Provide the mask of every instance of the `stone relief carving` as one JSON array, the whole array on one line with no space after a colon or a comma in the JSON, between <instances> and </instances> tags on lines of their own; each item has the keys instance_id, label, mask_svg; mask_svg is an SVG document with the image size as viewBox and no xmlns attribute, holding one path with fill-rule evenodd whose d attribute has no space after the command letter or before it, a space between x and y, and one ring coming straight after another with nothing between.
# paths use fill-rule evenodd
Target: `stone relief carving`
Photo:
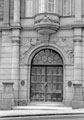
<instances>
[{"instance_id":1,"label":"stone relief carving","mask_svg":"<svg viewBox=\"0 0 84 120\"><path fill-rule=\"evenodd\" d=\"M24 63L25 60L24 60L27 53L30 48L34 46L39 42L37 38L24 38L21 40L20 49L20 62L23 63Z\"/></svg>"},{"instance_id":2,"label":"stone relief carving","mask_svg":"<svg viewBox=\"0 0 84 120\"><path fill-rule=\"evenodd\" d=\"M63 50L65 51L69 59L69 62L72 63L73 63L73 54L74 56L73 50L74 52L73 47L73 43L72 38L67 37L69 38L65 37L61 37L63 38L58 38L56 41L57 46L58 46Z\"/></svg>"},{"instance_id":3,"label":"stone relief carving","mask_svg":"<svg viewBox=\"0 0 84 120\"><path fill-rule=\"evenodd\" d=\"M54 22L52 23L59 23L59 20L57 16L54 16L46 14L44 15L40 15L40 17L38 16L36 17L35 22L36 23L41 23L39 22L47 23L45 22L49 23L52 22L50 23Z\"/></svg>"},{"instance_id":4,"label":"stone relief carving","mask_svg":"<svg viewBox=\"0 0 84 120\"><path fill-rule=\"evenodd\" d=\"M58 37L60 38L56 38L51 41L50 42L57 45L59 47L65 52L69 60L69 63L72 64L73 64L73 54L74 56L73 50L74 52L73 47L73 40L72 39L74 38L69 37L71 38L67 37ZM20 59L21 61L19 62L24 63L25 63L26 56L29 50L33 47L46 41L43 41L37 38L26 38L21 40L21 44L20 47L21 45L20 50Z\"/></svg>"}]
</instances>

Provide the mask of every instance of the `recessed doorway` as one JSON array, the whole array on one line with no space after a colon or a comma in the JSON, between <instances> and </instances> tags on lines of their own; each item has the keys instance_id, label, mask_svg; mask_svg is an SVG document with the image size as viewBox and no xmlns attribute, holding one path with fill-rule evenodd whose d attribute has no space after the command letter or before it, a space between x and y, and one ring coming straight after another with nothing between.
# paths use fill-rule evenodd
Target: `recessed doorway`
<instances>
[{"instance_id":1,"label":"recessed doorway","mask_svg":"<svg viewBox=\"0 0 84 120\"><path fill-rule=\"evenodd\" d=\"M31 72L30 89L30 100L34 102L38 101L41 102L62 102L63 98L63 61L61 57L58 53L53 50L49 49L46 49L42 50L35 55L32 60L31 68Z\"/></svg>"}]
</instances>

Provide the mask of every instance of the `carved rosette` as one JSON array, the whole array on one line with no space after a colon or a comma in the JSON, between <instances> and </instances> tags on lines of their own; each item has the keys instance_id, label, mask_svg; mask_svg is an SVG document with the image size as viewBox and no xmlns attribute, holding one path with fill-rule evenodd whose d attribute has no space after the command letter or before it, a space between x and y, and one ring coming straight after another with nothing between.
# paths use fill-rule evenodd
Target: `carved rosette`
<instances>
[{"instance_id":1,"label":"carved rosette","mask_svg":"<svg viewBox=\"0 0 84 120\"><path fill-rule=\"evenodd\" d=\"M35 16L34 29L41 34L51 34L56 32L59 28L59 16L53 13L52 14L50 13L40 13Z\"/></svg>"}]
</instances>

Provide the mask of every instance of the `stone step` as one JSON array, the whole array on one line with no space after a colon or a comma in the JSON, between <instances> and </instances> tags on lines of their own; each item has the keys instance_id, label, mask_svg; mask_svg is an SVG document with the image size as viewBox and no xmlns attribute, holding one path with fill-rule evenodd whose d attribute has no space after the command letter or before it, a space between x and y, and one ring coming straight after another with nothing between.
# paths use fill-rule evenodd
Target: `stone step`
<instances>
[{"instance_id":1,"label":"stone step","mask_svg":"<svg viewBox=\"0 0 84 120\"><path fill-rule=\"evenodd\" d=\"M48 102L40 103L42 102L36 103L38 102L33 102L32 104L32 102L27 105L29 106L15 106L11 109L16 110L60 110L58 109L63 110L63 109L65 110L69 109L68 110L73 108L69 107L65 107L62 103L54 103Z\"/></svg>"},{"instance_id":2,"label":"stone step","mask_svg":"<svg viewBox=\"0 0 84 120\"><path fill-rule=\"evenodd\" d=\"M27 105L29 106L41 106L54 107L65 107L65 105L63 103L57 102L56 103L52 102L37 102L39 103L35 102L32 102Z\"/></svg>"},{"instance_id":3,"label":"stone step","mask_svg":"<svg viewBox=\"0 0 84 120\"><path fill-rule=\"evenodd\" d=\"M41 106L16 106L11 109L16 110L71 110L73 108L69 107L53 107Z\"/></svg>"}]
</instances>

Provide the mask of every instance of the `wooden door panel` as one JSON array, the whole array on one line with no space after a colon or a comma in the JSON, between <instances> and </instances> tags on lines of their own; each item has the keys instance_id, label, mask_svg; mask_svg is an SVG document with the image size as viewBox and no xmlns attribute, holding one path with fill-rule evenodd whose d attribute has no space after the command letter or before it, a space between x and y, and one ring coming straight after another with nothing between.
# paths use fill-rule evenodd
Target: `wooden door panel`
<instances>
[{"instance_id":1,"label":"wooden door panel","mask_svg":"<svg viewBox=\"0 0 84 120\"><path fill-rule=\"evenodd\" d=\"M31 101L62 101L63 82L62 67L58 67L52 66L48 67L50 66L42 66L44 67L36 66L38 67L34 67L32 68L31 79Z\"/></svg>"},{"instance_id":2,"label":"wooden door panel","mask_svg":"<svg viewBox=\"0 0 84 120\"><path fill-rule=\"evenodd\" d=\"M44 87L45 81L45 68L43 67L34 67L32 68L31 79L31 97L30 95L31 101L44 101L45 96L44 92L45 94L45 85Z\"/></svg>"},{"instance_id":3,"label":"wooden door panel","mask_svg":"<svg viewBox=\"0 0 84 120\"><path fill-rule=\"evenodd\" d=\"M62 67L47 67L47 73L46 71L47 75L47 85L46 90L47 88L46 93L46 101L57 101L62 100L62 93L63 89L62 91L63 87L62 89L63 82L62 69Z\"/></svg>"}]
</instances>

